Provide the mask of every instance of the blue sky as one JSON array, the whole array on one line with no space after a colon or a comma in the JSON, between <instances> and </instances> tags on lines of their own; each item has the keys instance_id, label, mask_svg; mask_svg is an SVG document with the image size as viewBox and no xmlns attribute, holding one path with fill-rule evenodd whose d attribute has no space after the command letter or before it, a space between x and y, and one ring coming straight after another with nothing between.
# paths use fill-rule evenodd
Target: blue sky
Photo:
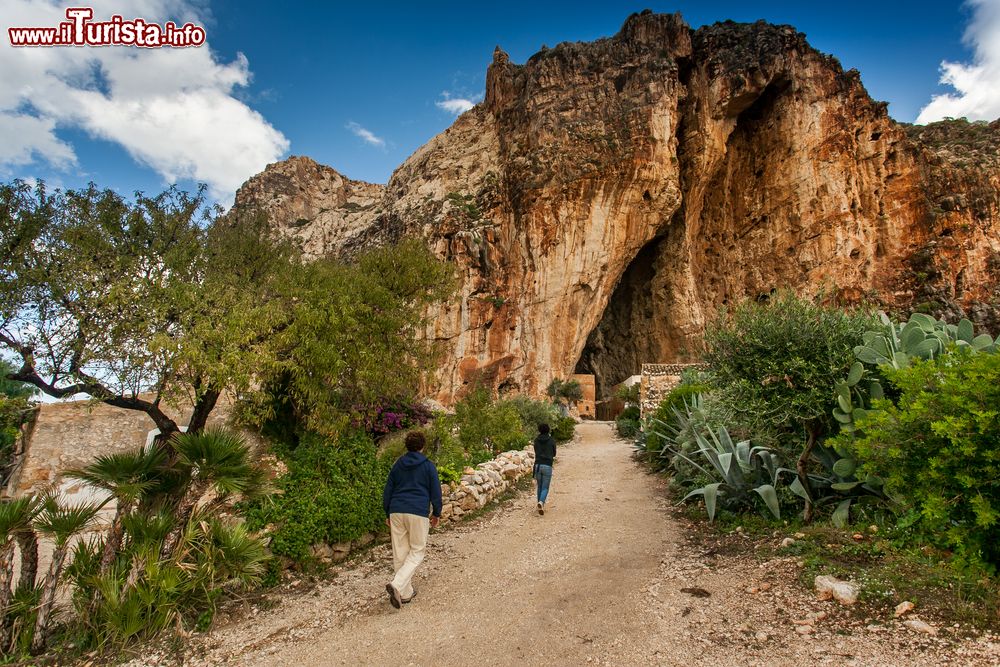
<instances>
[{"instance_id":1,"label":"blue sky","mask_svg":"<svg viewBox=\"0 0 1000 667\"><path fill-rule=\"evenodd\" d=\"M228 202L236 185L270 161L294 154L309 156L353 178L382 183L408 155L455 119L443 101L480 100L494 45L499 45L521 63L542 46L567 41L587 41L615 33L629 13L648 7L659 12L680 11L693 27L725 19L789 23L805 33L814 47L837 56L846 68L857 67L872 97L890 102L889 112L898 120L913 122L935 95L952 94L926 113L991 117L1000 116L1000 65L1000 0L961 2L740 2L718 1L627 2L387 3L375 10L361 4L248 2L233 0L104 0L94 3L96 19L119 11L126 17L191 19L207 28L208 49L138 51L130 47L34 49L11 49L6 41L7 26L54 25L67 5L46 0L0 0L0 18L4 31L0 53L0 138L0 178L40 178L62 187L78 187L90 180L123 191L159 191L170 181L192 189L197 181L209 182L213 198ZM952 86L941 85L942 63L952 62Z\"/></svg>"}]
</instances>

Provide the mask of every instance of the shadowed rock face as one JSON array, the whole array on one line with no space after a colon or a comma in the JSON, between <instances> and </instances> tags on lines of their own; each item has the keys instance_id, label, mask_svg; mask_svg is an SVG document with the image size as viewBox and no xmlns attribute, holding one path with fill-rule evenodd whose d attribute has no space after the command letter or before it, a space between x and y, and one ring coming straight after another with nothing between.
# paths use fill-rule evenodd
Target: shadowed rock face
<instances>
[{"instance_id":1,"label":"shadowed rock face","mask_svg":"<svg viewBox=\"0 0 1000 667\"><path fill-rule=\"evenodd\" d=\"M630 17L616 36L590 43L564 43L515 66L498 47L487 75L486 99L404 162L385 187L356 183L300 157L272 166L240 188L236 207L262 207L281 231L303 239L309 255L346 254L411 235L421 235L438 255L454 262L461 279L460 295L437 310L427 335L441 343L445 358L428 392L447 403L477 380L508 390L539 392L553 379L578 370L597 374L599 393L635 372L643 361L669 362L695 356L705 324L722 306L785 287L850 303L867 300L894 310L922 309L996 325L1000 240L997 229L1000 204L1000 125L947 123L918 128L896 124L862 87L857 74L808 46L803 35L784 25L723 23L691 31L679 16L644 13Z\"/></svg>"}]
</instances>

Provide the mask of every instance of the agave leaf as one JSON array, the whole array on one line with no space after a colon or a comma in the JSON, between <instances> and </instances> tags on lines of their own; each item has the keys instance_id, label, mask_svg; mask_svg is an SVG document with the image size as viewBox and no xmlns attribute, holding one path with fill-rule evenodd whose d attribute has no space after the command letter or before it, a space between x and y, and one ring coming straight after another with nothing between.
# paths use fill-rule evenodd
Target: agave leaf
<instances>
[{"instance_id":1,"label":"agave leaf","mask_svg":"<svg viewBox=\"0 0 1000 667\"><path fill-rule=\"evenodd\" d=\"M856 469L856 463L853 459L847 458L841 458L834 463L832 470L835 475L841 478L846 478L852 476Z\"/></svg>"},{"instance_id":2,"label":"agave leaf","mask_svg":"<svg viewBox=\"0 0 1000 667\"><path fill-rule=\"evenodd\" d=\"M714 520L716 510L717 500L721 483L713 483L692 491L684 497L685 501L691 497L699 495L703 496L708 516L710 521Z\"/></svg>"},{"instance_id":3,"label":"agave leaf","mask_svg":"<svg viewBox=\"0 0 1000 667\"><path fill-rule=\"evenodd\" d=\"M843 528L847 523L849 519L849 511L853 499L847 499L839 503L831 518L832 523L839 528Z\"/></svg>"},{"instance_id":4,"label":"agave leaf","mask_svg":"<svg viewBox=\"0 0 1000 667\"><path fill-rule=\"evenodd\" d=\"M732 483L732 471L734 467L734 454L727 452L718 455L718 459L723 471L723 474L727 482Z\"/></svg>"},{"instance_id":5,"label":"agave leaf","mask_svg":"<svg viewBox=\"0 0 1000 667\"><path fill-rule=\"evenodd\" d=\"M789 486L789 490L796 495L806 500L809 500L809 496L808 494L802 485L798 477L795 477Z\"/></svg>"},{"instance_id":6,"label":"agave leaf","mask_svg":"<svg viewBox=\"0 0 1000 667\"><path fill-rule=\"evenodd\" d=\"M859 382L864 372L864 366L859 362L854 362L849 372L847 380L847 385L854 386Z\"/></svg>"},{"instance_id":7,"label":"agave leaf","mask_svg":"<svg viewBox=\"0 0 1000 667\"><path fill-rule=\"evenodd\" d=\"M764 501L766 505L776 519L780 519L780 509L776 492L773 486L769 484L764 484L753 489Z\"/></svg>"}]
</instances>

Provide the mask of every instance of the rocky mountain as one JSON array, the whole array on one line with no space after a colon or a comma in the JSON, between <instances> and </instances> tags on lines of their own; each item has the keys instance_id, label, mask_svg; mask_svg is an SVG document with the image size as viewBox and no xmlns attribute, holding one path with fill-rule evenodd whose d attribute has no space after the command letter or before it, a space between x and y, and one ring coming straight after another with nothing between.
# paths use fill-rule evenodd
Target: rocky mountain
<instances>
[{"instance_id":1,"label":"rocky mountain","mask_svg":"<svg viewBox=\"0 0 1000 667\"><path fill-rule=\"evenodd\" d=\"M447 351L431 393L447 403L476 380L507 390L542 392L550 379L576 372L595 372L600 393L638 370L641 362L669 362L696 357L705 324L725 306L787 288L845 303L874 302L887 309L969 317L996 330L1000 324L1000 125L952 121L921 127L898 124L867 94L856 71L844 71L836 59L818 52L793 27L725 22L692 31L680 16L645 13L630 16L617 35L590 43L567 43L543 50L518 66L498 47L488 71L485 100L407 159L384 187L352 181L306 158L289 158L248 181L237 195L236 207L264 209L278 230L301 239L309 256L345 253L417 234L439 255L455 263L461 277L460 294L435 312L431 335Z\"/></svg>"}]
</instances>

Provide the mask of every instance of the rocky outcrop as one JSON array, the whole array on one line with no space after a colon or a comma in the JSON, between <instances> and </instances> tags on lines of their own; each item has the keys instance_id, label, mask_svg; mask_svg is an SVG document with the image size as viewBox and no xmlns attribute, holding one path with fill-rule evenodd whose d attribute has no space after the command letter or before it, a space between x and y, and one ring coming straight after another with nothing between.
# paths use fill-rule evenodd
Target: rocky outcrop
<instances>
[{"instance_id":1,"label":"rocky outcrop","mask_svg":"<svg viewBox=\"0 0 1000 667\"><path fill-rule=\"evenodd\" d=\"M246 182L236 193L234 210L261 210L280 233L296 240L300 245L306 257L312 259L324 256L350 242L352 238L367 229L382 211L379 206L384 194L384 186L348 179L330 167L319 164L307 157L294 156L281 162L268 165L265 171Z\"/></svg>"},{"instance_id":2,"label":"rocky outcrop","mask_svg":"<svg viewBox=\"0 0 1000 667\"><path fill-rule=\"evenodd\" d=\"M844 72L836 60L816 51L792 27L728 22L691 31L679 15L632 15L615 37L543 50L518 66L498 47L488 71L485 100L420 149L395 172L385 188L351 182L301 158L271 167L241 188L236 206L265 208L279 230L305 240L310 256L349 252L415 234L423 237L437 254L455 263L461 278L460 294L437 311L427 335L442 343L447 355L430 392L446 403L478 380L505 390L538 392L554 377L593 371L600 392L638 371L641 362L671 362L696 357L705 324L724 306L786 287L850 304L866 300L897 311L917 308L995 323L1000 252L996 126L906 128L889 118L884 104L870 100L855 71ZM340 201L362 201L369 202L347 223Z\"/></svg>"}]
</instances>

